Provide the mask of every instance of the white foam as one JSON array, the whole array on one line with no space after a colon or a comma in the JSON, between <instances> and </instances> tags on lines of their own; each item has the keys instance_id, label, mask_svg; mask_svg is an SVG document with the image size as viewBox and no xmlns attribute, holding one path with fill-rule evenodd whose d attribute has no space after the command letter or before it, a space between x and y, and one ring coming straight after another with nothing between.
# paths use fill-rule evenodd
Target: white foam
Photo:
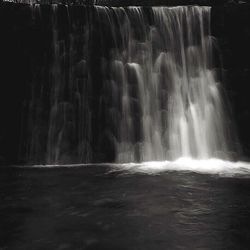
<instances>
[{"instance_id":1,"label":"white foam","mask_svg":"<svg viewBox=\"0 0 250 250\"><path fill-rule=\"evenodd\" d=\"M121 170L128 171L132 173L157 174L165 172L172 171L193 172L203 174L213 174L222 176L226 177L243 176L250 176L250 163L246 162L234 162L213 158L204 160L200 160L189 158L180 158L174 161L159 161L138 163L120 164L113 165L117 170Z\"/></svg>"},{"instance_id":2,"label":"white foam","mask_svg":"<svg viewBox=\"0 0 250 250\"><path fill-rule=\"evenodd\" d=\"M238 162L227 161L220 159L215 158L198 160L199 159L186 158L182 157L174 161L153 161L138 163L105 163L71 164L59 164L22 166L17 167L36 168L46 168L50 169L55 168L69 168L102 166L105 167L110 167L112 171L119 171L133 174L140 173L152 175L156 175L161 174L165 172L173 172L177 171L182 172L192 172L202 174L218 175L224 177L250 177L250 162L236 161Z\"/></svg>"}]
</instances>

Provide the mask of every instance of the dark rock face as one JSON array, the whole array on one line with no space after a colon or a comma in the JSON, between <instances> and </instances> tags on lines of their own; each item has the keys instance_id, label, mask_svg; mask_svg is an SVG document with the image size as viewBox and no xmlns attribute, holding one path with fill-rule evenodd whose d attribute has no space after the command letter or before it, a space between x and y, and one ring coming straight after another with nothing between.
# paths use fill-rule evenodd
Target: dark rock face
<instances>
[{"instance_id":1,"label":"dark rock face","mask_svg":"<svg viewBox=\"0 0 250 250\"><path fill-rule=\"evenodd\" d=\"M212 34L218 39L220 52L221 52L223 72L222 73L224 90L226 90L232 109L233 115L235 119L237 129L244 154L249 157L250 153L250 103L249 99L250 83L250 29L249 25L250 21L250 4L243 4L241 5L233 5L219 6L212 8Z\"/></svg>"},{"instance_id":2,"label":"dark rock face","mask_svg":"<svg viewBox=\"0 0 250 250\"><path fill-rule=\"evenodd\" d=\"M1 70L0 101L0 112L1 116L0 133L0 155L3 163L8 164L17 163L23 158L21 154L24 150L25 145L20 143L26 135L22 134L23 127L27 125L25 122L28 118L27 110L31 91L32 74L35 70L35 78L40 79L48 74L42 65L46 64L49 65L51 58L51 43L52 35L50 27L51 8L47 5L42 6L43 10L40 19L34 19L31 9L28 5L8 3L2 3L0 7L0 23L1 39L0 43L1 63L3 66Z\"/></svg>"},{"instance_id":3,"label":"dark rock face","mask_svg":"<svg viewBox=\"0 0 250 250\"><path fill-rule=\"evenodd\" d=\"M0 96L0 113L1 117L0 128L0 162L3 164L21 163L24 158L21 152L24 152L26 145L20 143L25 135L21 133L26 125L24 121L27 120L28 99L30 94L31 72L35 70L37 79L43 78L49 80L49 74L42 65L47 64L49 65L51 61L51 43L52 39L51 24L51 7L48 5L42 5L42 14L40 19L34 19L31 9L28 5L8 3L1 3L0 10L0 25L1 39L0 43L2 68L1 73ZM218 39L222 62L223 69L221 74L225 91L229 97L238 132L244 155L250 157L250 100L249 96L250 84L250 4L243 3L237 4L238 1L226 1L222 0L206 1L169 1L163 2L167 5L193 4L208 5L212 5L212 34ZM60 10L60 22L65 22L64 28L59 31L59 34L62 38L67 32L68 27L64 17L65 13L63 5ZM85 78L85 73L80 69L85 67L84 62L80 61L76 71L79 72L79 78ZM92 101L93 109L97 104L99 91L96 85L95 96ZM112 158L112 149L104 154L102 160L107 161ZM150 5L150 1L137 1L137 5ZM72 11L77 15L79 7L72 7ZM153 5L162 5L163 1L155 1ZM98 129L98 118L93 118ZM126 1L126 5L132 5L132 2ZM118 1L108 2L116 5ZM101 145L106 149L110 145ZM100 4L105 4L105 1L100 1ZM99 76L95 76L97 83ZM92 13L91 7L87 10ZM218 69L220 61L218 57ZM103 141L107 144L107 139ZM119 1L118 5L123 1ZM80 8L87 8L83 6Z\"/></svg>"},{"instance_id":4,"label":"dark rock face","mask_svg":"<svg viewBox=\"0 0 250 250\"><path fill-rule=\"evenodd\" d=\"M4 65L1 69L0 100L0 112L1 116L0 133L0 154L2 162L11 163L18 162L19 142L21 138L20 131L22 116L21 118L23 101L27 93L26 87L29 80L29 72L30 62L27 56L29 53L33 53L35 57L40 52L33 47L27 47L27 44L35 44L35 39L38 39L40 34L39 29L34 30L31 25L31 14L25 5L3 4L0 7L0 25L1 39L0 43L1 65ZM27 42L33 39L33 42Z\"/></svg>"}]
</instances>

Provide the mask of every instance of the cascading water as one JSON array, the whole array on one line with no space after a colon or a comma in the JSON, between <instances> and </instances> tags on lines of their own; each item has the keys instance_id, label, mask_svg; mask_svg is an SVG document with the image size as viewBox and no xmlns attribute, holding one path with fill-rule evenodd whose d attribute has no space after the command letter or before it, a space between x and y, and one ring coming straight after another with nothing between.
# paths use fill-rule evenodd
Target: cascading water
<instances>
[{"instance_id":1,"label":"cascading water","mask_svg":"<svg viewBox=\"0 0 250 250\"><path fill-rule=\"evenodd\" d=\"M31 98L28 112L29 114L29 120L28 127L30 135L27 144L28 160L33 163L41 162L50 163L81 162L90 161L91 150L89 145L91 130L90 126L91 122L91 114L89 106L89 100L91 97L91 89L88 67L89 30L87 19L87 9L70 13L68 8L60 10L57 5L52 5L50 13L50 23L49 23L52 40L52 45L49 51L49 55L44 56L44 62L40 70L42 75L37 76L39 71L35 69L34 78L31 88ZM38 22L42 22L46 18L44 10L41 5L35 5L31 7L32 9L33 19ZM80 13L81 19L76 18Z\"/></svg>"},{"instance_id":2,"label":"cascading water","mask_svg":"<svg viewBox=\"0 0 250 250\"><path fill-rule=\"evenodd\" d=\"M154 7L150 8L136 7L121 8L109 7L96 7L78 13L78 18L74 18L75 12L67 8L66 14L68 30L61 30L57 21L59 16L57 6L54 5L52 17L53 54L50 75L50 84L48 88L49 102L42 100L43 85L34 92L30 107L31 111L30 126L33 130L29 144L30 159L36 160L36 155L44 152L46 163L59 163L101 161L132 162L173 159L181 157L208 158L214 157L227 158L235 149L230 140L228 120L221 95L220 84L212 67L213 39L210 34L210 7ZM39 114L44 106L50 111L47 115L48 120L42 120ZM43 135L46 139L43 149L36 150ZM79 20L86 17L89 10L88 24L83 25ZM38 102L36 96L40 96Z\"/></svg>"},{"instance_id":3,"label":"cascading water","mask_svg":"<svg viewBox=\"0 0 250 250\"><path fill-rule=\"evenodd\" d=\"M99 7L97 11L101 20L106 19L110 22L112 38L116 47L113 48L110 63L110 73L107 80L109 85L108 90L120 94L119 98L114 94L111 110L115 110L116 119L120 128L117 145L117 162L124 162L175 159L183 156L201 158L228 156L228 136L226 130L226 118L220 91L220 84L216 79L216 74L212 67L212 48L213 42L210 32L210 7L153 7L148 14L143 8L133 7L127 9L121 8L107 8ZM148 23L147 14L152 16L151 23Z\"/></svg>"}]
</instances>

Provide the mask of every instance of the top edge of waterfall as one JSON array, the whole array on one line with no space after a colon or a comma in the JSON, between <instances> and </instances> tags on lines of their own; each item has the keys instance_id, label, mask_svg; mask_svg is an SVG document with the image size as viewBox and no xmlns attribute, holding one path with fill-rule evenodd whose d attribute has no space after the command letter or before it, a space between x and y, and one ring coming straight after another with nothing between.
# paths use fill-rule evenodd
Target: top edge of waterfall
<instances>
[{"instance_id":1,"label":"top edge of waterfall","mask_svg":"<svg viewBox=\"0 0 250 250\"><path fill-rule=\"evenodd\" d=\"M140 7L164 7L187 6L215 6L228 4L231 1L225 0L216 1L212 0L185 0L187 1L181 0L158 0L151 1L153 0L148 0L136 1L136 4L134 1L128 0L123 1L119 0L80 0L76 1L70 0L3 0L2 3L18 4L31 5L54 5L77 6L96 6L119 7L133 7L131 6Z\"/></svg>"}]
</instances>

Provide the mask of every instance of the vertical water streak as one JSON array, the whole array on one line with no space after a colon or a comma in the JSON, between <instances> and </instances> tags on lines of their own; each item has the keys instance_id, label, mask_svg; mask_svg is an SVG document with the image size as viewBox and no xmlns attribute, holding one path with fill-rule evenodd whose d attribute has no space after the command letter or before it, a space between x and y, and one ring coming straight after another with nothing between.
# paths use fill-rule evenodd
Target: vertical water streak
<instances>
[{"instance_id":1,"label":"vertical water streak","mask_svg":"<svg viewBox=\"0 0 250 250\"><path fill-rule=\"evenodd\" d=\"M32 163L43 163L52 164L85 162L89 162L91 157L91 112L89 106L89 100L91 97L91 88L89 72L89 60L88 56L89 44L89 29L86 15L87 11L83 8L79 8L78 12L82 20L74 19L71 13L73 9L67 6L60 6L54 3L49 10L38 5L32 6L34 15L35 22L41 15L46 17L48 10L51 14L51 20L46 24L46 28L50 29L51 37L50 47L47 50L49 54L44 55L41 72L38 80L36 76L38 69L35 69L30 103L29 118L29 126L31 133L28 152L29 151L28 161Z\"/></svg>"},{"instance_id":2,"label":"vertical water streak","mask_svg":"<svg viewBox=\"0 0 250 250\"><path fill-rule=\"evenodd\" d=\"M172 88L168 94L168 135L170 156L176 158L184 156L200 158L204 158L224 156L229 152L226 132L225 115L219 84L216 80L215 73L212 68L211 56L213 52L210 31L210 7L178 7L169 9L163 8L154 8L155 25L157 26L163 37L164 44L162 45L165 51L170 55L172 80L165 84L170 84Z\"/></svg>"},{"instance_id":3,"label":"vertical water streak","mask_svg":"<svg viewBox=\"0 0 250 250\"><path fill-rule=\"evenodd\" d=\"M88 98L91 96L88 66L88 45L89 31L88 24L84 21L82 25L72 21L73 17L69 12L69 7L66 6L64 18L67 19L63 27L58 26L58 5L55 5L53 12L53 21L52 25L53 31L53 45L54 57L51 75L52 79L52 83L50 97L50 108L49 129L47 151L47 163L83 162L89 161L90 157L91 123L91 113L89 109L89 103ZM80 9L82 13L80 13L81 17L85 19L86 9ZM61 30L63 38L59 39L59 28L66 30ZM69 30L67 31L67 26Z\"/></svg>"},{"instance_id":4,"label":"vertical water streak","mask_svg":"<svg viewBox=\"0 0 250 250\"><path fill-rule=\"evenodd\" d=\"M221 93L221 87L216 72L213 68L213 40L210 33L210 8L193 6L179 7L127 7L82 7L52 5L50 15L51 19L45 26L50 29L51 41L49 48L40 65L35 67L29 105L28 138L28 158L30 162L54 164L104 161L131 162L175 159L182 157L209 158L213 157L228 158L235 149L228 131L232 132L228 126L229 120ZM42 24L47 16L41 6L35 4L32 8L34 21Z\"/></svg>"},{"instance_id":5,"label":"vertical water streak","mask_svg":"<svg viewBox=\"0 0 250 250\"><path fill-rule=\"evenodd\" d=\"M187 6L189 7L156 7L146 10L141 7L118 8L96 7L101 19L101 26L110 27L109 34L112 40L105 64L110 73L106 75L110 87L108 91L112 91L120 94L119 98L115 96L108 109L116 109L116 114L112 116L119 128L118 134L113 134L116 142L116 161L123 162L174 159L185 156L199 158L220 157L224 158L230 156L230 137L227 133L227 118L220 90L220 84L217 80L216 72L212 67L213 42L210 32L210 7ZM106 34L102 34L104 40Z\"/></svg>"}]
</instances>

